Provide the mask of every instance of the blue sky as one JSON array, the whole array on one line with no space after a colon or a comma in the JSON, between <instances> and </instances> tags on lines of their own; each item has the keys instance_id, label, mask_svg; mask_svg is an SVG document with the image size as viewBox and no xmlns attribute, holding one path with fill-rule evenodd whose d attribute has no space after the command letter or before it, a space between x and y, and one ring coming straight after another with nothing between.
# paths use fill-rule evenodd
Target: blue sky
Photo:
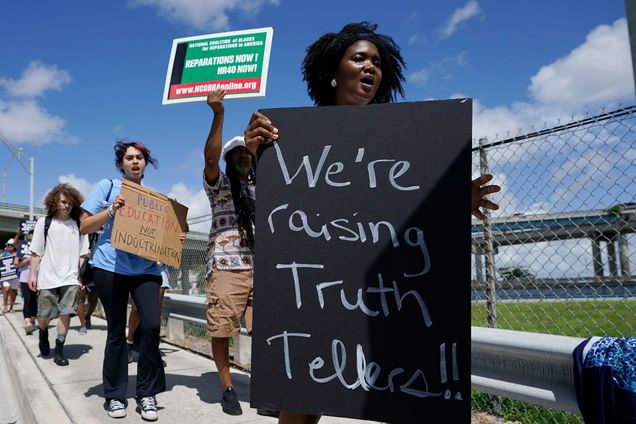
<instances>
[{"instance_id":1,"label":"blue sky","mask_svg":"<svg viewBox=\"0 0 636 424\"><path fill-rule=\"evenodd\" d=\"M159 161L159 169L146 172L145 184L191 207L190 218L210 212L201 188L202 150L212 116L204 102L162 106L161 99L172 40L179 37L272 26L274 31L266 98L226 101L225 139L241 134L252 112L261 108L311 105L299 69L306 47L324 32L338 31L345 23L364 20L379 24L379 32L391 35L400 46L407 65L406 102L463 96L475 98L474 137L489 136L588 111L619 102L633 104L634 90L623 0L535 1L530 2L460 1L402 1L182 0L74 1L36 2L24 0L3 3L3 23L0 29L3 51L0 61L0 134L35 158L35 200L38 207L49 188L61 181L70 182L86 194L100 178L116 177L112 149L116 137L136 138L147 144ZM13 160L8 149L0 145L0 165L7 171L6 202L28 205L28 174Z\"/></svg>"}]
</instances>

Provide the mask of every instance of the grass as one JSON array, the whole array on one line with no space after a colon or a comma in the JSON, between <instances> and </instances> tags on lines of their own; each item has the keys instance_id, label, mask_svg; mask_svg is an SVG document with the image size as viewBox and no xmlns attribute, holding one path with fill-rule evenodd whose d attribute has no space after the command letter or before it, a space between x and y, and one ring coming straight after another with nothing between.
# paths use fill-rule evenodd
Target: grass
<instances>
[{"instance_id":1,"label":"grass","mask_svg":"<svg viewBox=\"0 0 636 424\"><path fill-rule=\"evenodd\" d=\"M632 319L636 314L636 300L610 300L578 301L546 300L538 302L506 302L497 304L497 328L522 331L562 335L575 337L608 336L629 336L636 333L636 321ZM485 303L472 304L472 325L477 326L487 327L487 311Z\"/></svg>"},{"instance_id":2,"label":"grass","mask_svg":"<svg viewBox=\"0 0 636 424\"><path fill-rule=\"evenodd\" d=\"M583 424L583 420L580 416L518 401L509 399L503 398L500 404L498 416L507 421L513 421L525 424ZM492 411L493 405L493 396L475 391L471 391L472 409L487 412Z\"/></svg>"},{"instance_id":3,"label":"grass","mask_svg":"<svg viewBox=\"0 0 636 424\"><path fill-rule=\"evenodd\" d=\"M194 336L197 337L206 339L209 343L213 338L207 334L207 328L200 325L192 324L193 323L184 322L184 328L185 332ZM234 346L234 337L229 337L229 346L232 347Z\"/></svg>"}]
</instances>

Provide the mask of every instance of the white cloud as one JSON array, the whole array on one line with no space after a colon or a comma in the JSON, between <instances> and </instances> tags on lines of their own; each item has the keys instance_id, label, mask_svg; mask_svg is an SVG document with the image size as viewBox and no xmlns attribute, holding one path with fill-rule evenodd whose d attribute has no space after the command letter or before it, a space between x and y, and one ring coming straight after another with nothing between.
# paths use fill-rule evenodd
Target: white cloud
<instances>
[{"instance_id":1,"label":"white cloud","mask_svg":"<svg viewBox=\"0 0 636 424\"><path fill-rule=\"evenodd\" d=\"M406 22L410 22L410 21L414 20L419 17L419 13L417 12L413 12L406 18Z\"/></svg>"},{"instance_id":2,"label":"white cloud","mask_svg":"<svg viewBox=\"0 0 636 424\"><path fill-rule=\"evenodd\" d=\"M17 144L28 143L36 145L41 145L53 142L61 142L71 144L77 142L77 138L67 135L64 130L65 122L63 118L51 114L34 100L29 100L11 101L5 102L0 99L0 127L2 130L2 135L12 142Z\"/></svg>"},{"instance_id":3,"label":"white cloud","mask_svg":"<svg viewBox=\"0 0 636 424\"><path fill-rule=\"evenodd\" d=\"M460 26L465 22L481 14L481 10L477 1L475 0L469 0L463 7L455 9L455 10L444 26L440 31L440 36L443 40L453 35Z\"/></svg>"},{"instance_id":4,"label":"white cloud","mask_svg":"<svg viewBox=\"0 0 636 424\"><path fill-rule=\"evenodd\" d=\"M407 81L410 83L414 83L417 85L423 85L429 81L432 77L440 76L444 79L451 79L453 75L453 71L457 68L464 67L469 63L466 52L461 52L454 56L445 57L438 61L432 63L428 66L407 75Z\"/></svg>"},{"instance_id":5,"label":"white cloud","mask_svg":"<svg viewBox=\"0 0 636 424\"><path fill-rule=\"evenodd\" d=\"M419 85L423 85L424 84L429 80L430 76L430 72L428 68L424 68L420 70L412 73L410 73L407 77L407 81L410 83L414 83Z\"/></svg>"},{"instance_id":6,"label":"white cloud","mask_svg":"<svg viewBox=\"0 0 636 424\"><path fill-rule=\"evenodd\" d=\"M32 61L29 65L23 72L21 78L17 80L1 78L0 85L5 91L9 95L13 97L31 98L43 95L48 90L61 91L71 80L70 74L54 65L47 65L37 61Z\"/></svg>"},{"instance_id":7,"label":"white cloud","mask_svg":"<svg viewBox=\"0 0 636 424\"><path fill-rule=\"evenodd\" d=\"M48 65L33 60L23 72L21 78L16 80L4 78L0 78L0 87L12 100L0 99L0 128L4 137L16 144L28 143L36 145L41 145L53 142L72 144L79 142L77 138L64 132L65 120L48 112L35 98L41 96L48 90L62 90L71 80L70 74L54 65Z\"/></svg>"},{"instance_id":8,"label":"white cloud","mask_svg":"<svg viewBox=\"0 0 636 424\"><path fill-rule=\"evenodd\" d=\"M606 103L633 96L634 86L629 40L626 19L622 18L610 25L600 25L588 34L584 43L573 50L566 56L557 60L551 64L542 67L536 75L532 77L529 89L532 98L539 104L562 105L569 108L578 108L585 105Z\"/></svg>"},{"instance_id":9,"label":"white cloud","mask_svg":"<svg viewBox=\"0 0 636 424\"><path fill-rule=\"evenodd\" d=\"M408 41L408 45L412 45L425 44L427 40L427 37L423 35L417 33L410 36Z\"/></svg>"},{"instance_id":10,"label":"white cloud","mask_svg":"<svg viewBox=\"0 0 636 424\"><path fill-rule=\"evenodd\" d=\"M212 31L225 30L230 28L228 12L237 10L247 17L253 16L257 14L263 6L268 4L278 6L280 2L279 0L129 0L127 4L131 7L142 6L153 6L157 8L160 15L168 19L178 22L184 23L198 29L203 29Z\"/></svg>"},{"instance_id":11,"label":"white cloud","mask_svg":"<svg viewBox=\"0 0 636 424\"><path fill-rule=\"evenodd\" d=\"M209 201L205 191L202 189L197 192L189 190L189 189L184 183L180 183L172 185L170 192L165 195L188 207L188 217L189 219L211 214Z\"/></svg>"},{"instance_id":12,"label":"white cloud","mask_svg":"<svg viewBox=\"0 0 636 424\"><path fill-rule=\"evenodd\" d=\"M59 183L67 183L79 191L85 197L95 188L96 184L88 182L87 180L76 176L75 174L69 174L67 175L62 175L58 177Z\"/></svg>"},{"instance_id":13,"label":"white cloud","mask_svg":"<svg viewBox=\"0 0 636 424\"><path fill-rule=\"evenodd\" d=\"M611 25L601 25L591 31L583 44L572 50L568 55L542 67L536 75L532 77L529 89L531 97L528 101L515 102L511 106L485 107L476 99L474 103L474 122L473 133L475 138L488 137L491 141L495 138L505 138L510 131L529 131L531 125L556 125L560 117L569 120L589 108L607 106L634 98L634 84L626 21L623 17Z\"/></svg>"}]
</instances>

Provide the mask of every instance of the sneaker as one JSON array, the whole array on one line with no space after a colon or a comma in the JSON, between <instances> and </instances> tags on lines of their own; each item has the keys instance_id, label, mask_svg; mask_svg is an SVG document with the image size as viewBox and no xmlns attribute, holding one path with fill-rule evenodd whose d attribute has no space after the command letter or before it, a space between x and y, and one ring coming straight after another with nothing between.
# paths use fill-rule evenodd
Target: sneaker
<instances>
[{"instance_id":1,"label":"sneaker","mask_svg":"<svg viewBox=\"0 0 636 424\"><path fill-rule=\"evenodd\" d=\"M221 401L222 411L229 415L242 415L242 409L238 401L235 390L231 387L228 387L223 393Z\"/></svg>"},{"instance_id":2,"label":"sneaker","mask_svg":"<svg viewBox=\"0 0 636 424\"><path fill-rule=\"evenodd\" d=\"M48 337L48 328L43 328L45 329L40 329L39 336L39 349L42 356L48 356L50 353L50 343Z\"/></svg>"},{"instance_id":3,"label":"sneaker","mask_svg":"<svg viewBox=\"0 0 636 424\"><path fill-rule=\"evenodd\" d=\"M275 410L267 409L263 408L259 408L258 410L257 408L257 414L263 416L273 417L278 418L279 416L279 411Z\"/></svg>"},{"instance_id":4,"label":"sneaker","mask_svg":"<svg viewBox=\"0 0 636 424\"><path fill-rule=\"evenodd\" d=\"M91 319L91 315L86 314L85 317L85 325L86 329L91 329L92 327Z\"/></svg>"},{"instance_id":5,"label":"sneaker","mask_svg":"<svg viewBox=\"0 0 636 424\"><path fill-rule=\"evenodd\" d=\"M156 400L153 396L149 396L143 397L137 399L138 405L137 409L140 410L142 418L149 421L154 421L158 419Z\"/></svg>"},{"instance_id":6,"label":"sneaker","mask_svg":"<svg viewBox=\"0 0 636 424\"><path fill-rule=\"evenodd\" d=\"M78 331L79 335L86 335L87 331L87 327L80 327L80 329Z\"/></svg>"},{"instance_id":7,"label":"sneaker","mask_svg":"<svg viewBox=\"0 0 636 424\"><path fill-rule=\"evenodd\" d=\"M24 328L26 335L31 335L33 332L33 324L31 323L27 323Z\"/></svg>"},{"instance_id":8,"label":"sneaker","mask_svg":"<svg viewBox=\"0 0 636 424\"><path fill-rule=\"evenodd\" d=\"M107 412L110 418L122 418L126 417L126 411L124 403L117 399L109 399L107 407Z\"/></svg>"}]
</instances>

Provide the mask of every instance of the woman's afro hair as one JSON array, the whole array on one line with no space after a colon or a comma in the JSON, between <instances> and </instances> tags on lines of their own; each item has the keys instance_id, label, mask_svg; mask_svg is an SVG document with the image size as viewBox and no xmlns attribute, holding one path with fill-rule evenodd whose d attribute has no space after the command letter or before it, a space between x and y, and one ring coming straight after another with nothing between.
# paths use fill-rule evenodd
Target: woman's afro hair
<instances>
[{"instance_id":1,"label":"woman's afro hair","mask_svg":"<svg viewBox=\"0 0 636 424\"><path fill-rule=\"evenodd\" d=\"M328 33L322 36L307 48L307 52L302 65L303 78L306 82L309 96L317 106L335 105L335 89L329 84L337 73L340 61L348 47L360 40L365 40L374 44L378 50L381 60L382 78L381 83L375 96L370 103L387 103L396 101L397 94L404 96L402 85L404 79L403 70L406 66L401 54L400 49L391 37L376 33L377 25L365 22L346 24L339 33Z\"/></svg>"}]
</instances>

